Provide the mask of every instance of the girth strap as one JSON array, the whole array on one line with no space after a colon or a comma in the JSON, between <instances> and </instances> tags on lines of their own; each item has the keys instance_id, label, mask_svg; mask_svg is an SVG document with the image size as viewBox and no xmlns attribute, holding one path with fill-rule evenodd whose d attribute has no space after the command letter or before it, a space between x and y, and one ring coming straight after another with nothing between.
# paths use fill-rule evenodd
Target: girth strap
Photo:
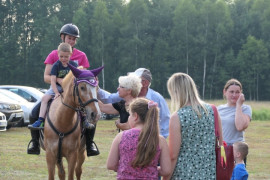
<instances>
[{"instance_id":1,"label":"girth strap","mask_svg":"<svg viewBox=\"0 0 270 180\"><path fill-rule=\"evenodd\" d=\"M58 162L57 160L58 164L61 164L62 158L61 152L62 150L62 142L64 137L67 136L75 131L79 123L80 115L77 111L77 117L78 117L75 125L71 130L65 133L59 132L55 127L51 121L49 117L49 112L47 112L47 116L48 122L50 126L53 130L59 137L58 148L58 156L57 154Z\"/></svg>"}]
</instances>

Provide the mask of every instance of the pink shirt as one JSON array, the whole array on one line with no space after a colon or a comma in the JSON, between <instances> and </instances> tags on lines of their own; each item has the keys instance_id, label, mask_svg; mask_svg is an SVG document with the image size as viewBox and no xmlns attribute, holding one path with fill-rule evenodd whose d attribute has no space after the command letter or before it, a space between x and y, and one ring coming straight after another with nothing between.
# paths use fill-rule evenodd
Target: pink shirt
<instances>
[{"instance_id":1,"label":"pink shirt","mask_svg":"<svg viewBox=\"0 0 270 180\"><path fill-rule=\"evenodd\" d=\"M70 60L75 61L78 65L79 66L83 66L84 68L88 68L90 67L87 57L85 53L75 48L73 48L72 56L71 56ZM53 50L47 57L44 63L45 64L49 64L53 65L59 58L58 55L57 50Z\"/></svg>"},{"instance_id":2,"label":"pink shirt","mask_svg":"<svg viewBox=\"0 0 270 180\"><path fill-rule=\"evenodd\" d=\"M157 167L160 157L161 149L158 147L155 157L151 163L147 167L141 168L134 168L130 165L136 155L137 148L139 135L140 135L140 130L134 128L129 130L124 131L122 137L121 141L119 145L119 149L120 157L119 164L117 172L117 179L119 180L134 179L157 180L158 178L158 172Z\"/></svg>"}]
</instances>

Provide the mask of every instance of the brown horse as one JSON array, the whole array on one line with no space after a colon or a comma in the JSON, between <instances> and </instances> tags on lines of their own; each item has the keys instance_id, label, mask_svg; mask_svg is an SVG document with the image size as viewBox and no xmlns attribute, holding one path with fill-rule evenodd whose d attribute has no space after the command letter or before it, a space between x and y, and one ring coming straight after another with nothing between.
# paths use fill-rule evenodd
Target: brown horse
<instances>
[{"instance_id":1,"label":"brown horse","mask_svg":"<svg viewBox=\"0 0 270 180\"><path fill-rule=\"evenodd\" d=\"M90 123L94 124L98 121L100 114L100 110L97 101L97 91L95 77L101 70L90 72L93 76L80 78L80 75L72 70L75 68L71 68L73 73L70 72L64 79L62 85L63 91L62 95L57 98L52 102L46 118L44 129L44 146L46 153L46 158L48 170L48 179L53 180L55 175L55 164L58 168L58 175L61 180L65 179L65 171L63 166L62 157L66 158L68 166L68 179L70 180L74 179L74 172L75 170L77 179L80 179L82 172L82 165L85 159L85 139L81 138L82 130L82 125L79 114L83 114ZM89 70L79 70L84 72Z\"/></svg>"}]
</instances>

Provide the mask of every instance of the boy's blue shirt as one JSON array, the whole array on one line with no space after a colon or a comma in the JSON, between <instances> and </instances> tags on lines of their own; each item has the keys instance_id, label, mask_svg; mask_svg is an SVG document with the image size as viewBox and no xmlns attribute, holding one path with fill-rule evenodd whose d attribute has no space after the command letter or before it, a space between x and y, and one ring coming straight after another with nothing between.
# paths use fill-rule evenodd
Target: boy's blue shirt
<instances>
[{"instance_id":1,"label":"boy's blue shirt","mask_svg":"<svg viewBox=\"0 0 270 180\"><path fill-rule=\"evenodd\" d=\"M247 180L248 178L248 172L246 171L245 164L237 164L234 169L232 175L231 180Z\"/></svg>"}]
</instances>

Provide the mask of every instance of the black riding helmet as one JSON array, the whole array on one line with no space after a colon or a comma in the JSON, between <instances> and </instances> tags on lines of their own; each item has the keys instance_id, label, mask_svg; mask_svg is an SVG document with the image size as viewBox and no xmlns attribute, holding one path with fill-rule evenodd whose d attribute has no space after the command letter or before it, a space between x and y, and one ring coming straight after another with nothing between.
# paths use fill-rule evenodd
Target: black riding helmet
<instances>
[{"instance_id":1,"label":"black riding helmet","mask_svg":"<svg viewBox=\"0 0 270 180\"><path fill-rule=\"evenodd\" d=\"M71 23L70 24L66 24L62 27L60 31L60 37L61 35L61 34L70 35L75 37L77 38L81 37L79 35L79 30L77 26Z\"/></svg>"}]
</instances>

